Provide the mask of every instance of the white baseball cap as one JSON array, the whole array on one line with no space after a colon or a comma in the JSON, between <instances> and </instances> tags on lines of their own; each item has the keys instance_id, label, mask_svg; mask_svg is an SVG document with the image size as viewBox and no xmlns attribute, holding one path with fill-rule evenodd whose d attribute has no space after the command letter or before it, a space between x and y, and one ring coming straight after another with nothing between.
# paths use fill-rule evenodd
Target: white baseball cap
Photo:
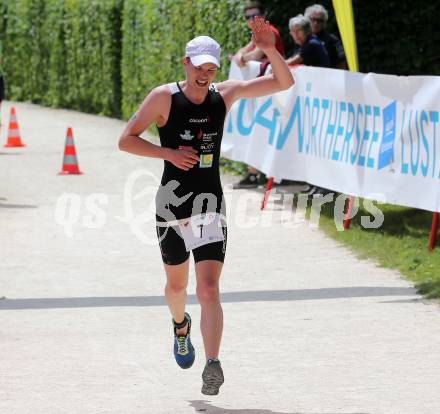
<instances>
[{"instance_id":1,"label":"white baseball cap","mask_svg":"<svg viewBox=\"0 0 440 414\"><path fill-rule=\"evenodd\" d=\"M215 40L208 36L198 36L188 42L186 46L186 57L189 57L193 65L199 66L205 63L212 63L219 67L220 67L220 55L221 49L219 44Z\"/></svg>"}]
</instances>

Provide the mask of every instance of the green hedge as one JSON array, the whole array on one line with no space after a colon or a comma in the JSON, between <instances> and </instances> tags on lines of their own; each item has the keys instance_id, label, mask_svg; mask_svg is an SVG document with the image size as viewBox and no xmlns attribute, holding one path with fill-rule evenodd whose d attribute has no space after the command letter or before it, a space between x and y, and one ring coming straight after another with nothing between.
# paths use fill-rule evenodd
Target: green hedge
<instances>
[{"instance_id":1,"label":"green hedge","mask_svg":"<svg viewBox=\"0 0 440 414\"><path fill-rule=\"evenodd\" d=\"M119 113L120 89L120 10L123 3L119 0L104 1L92 0L65 0L63 22L64 40L60 47L65 48L65 76L67 87L65 91L67 106L87 112L96 112L110 115Z\"/></svg>"},{"instance_id":2,"label":"green hedge","mask_svg":"<svg viewBox=\"0 0 440 414\"><path fill-rule=\"evenodd\" d=\"M193 0L125 0L124 5L122 30L123 34L122 71L123 96L122 103L122 112L124 117L128 117L135 111L146 95L154 86L185 78L181 62L184 52L186 42L193 37L204 34L215 38L222 46L222 60L218 80L226 79L229 67L227 59L228 53L234 52L238 46L248 41L249 35L246 24L242 18L242 1L233 0L214 2L210 0L198 0L195 8Z\"/></svg>"},{"instance_id":3,"label":"green hedge","mask_svg":"<svg viewBox=\"0 0 440 414\"><path fill-rule=\"evenodd\" d=\"M120 69L121 37L120 33L122 0L93 1L89 0L2 0L3 18L3 67L8 85L7 95L10 100L27 100L51 106L63 106L83 111L108 115L119 115L121 94Z\"/></svg>"},{"instance_id":4,"label":"green hedge","mask_svg":"<svg viewBox=\"0 0 440 414\"><path fill-rule=\"evenodd\" d=\"M206 34L218 39L224 50L219 79L225 79L228 71L227 52L231 53L248 39L249 34L242 16L242 0L230 0L215 2L204 0L124 0L0 0L0 32L2 36L4 63L4 70L8 83L7 97L14 100L27 100L50 106L72 108L87 112L118 116L128 117L137 107L151 88L159 84L183 78L184 74L180 63L186 42L195 35Z\"/></svg>"},{"instance_id":5,"label":"green hedge","mask_svg":"<svg viewBox=\"0 0 440 414\"><path fill-rule=\"evenodd\" d=\"M47 41L50 45L50 52L47 64L47 71L48 87L46 93L43 98L43 103L50 106L59 107L69 107L69 102L67 98L68 94L66 90L67 80L67 65L65 55L66 52L65 41L64 20L65 22L64 4L64 0L48 0L46 3L46 10L45 33L47 37Z\"/></svg>"},{"instance_id":6,"label":"green hedge","mask_svg":"<svg viewBox=\"0 0 440 414\"><path fill-rule=\"evenodd\" d=\"M33 100L41 102L41 98L47 86L47 69L45 63L48 57L48 49L44 43L43 28L44 0L18 0L16 1L9 1L3 7L6 12L4 44L3 48L3 66L8 84L8 96L18 100Z\"/></svg>"}]
</instances>

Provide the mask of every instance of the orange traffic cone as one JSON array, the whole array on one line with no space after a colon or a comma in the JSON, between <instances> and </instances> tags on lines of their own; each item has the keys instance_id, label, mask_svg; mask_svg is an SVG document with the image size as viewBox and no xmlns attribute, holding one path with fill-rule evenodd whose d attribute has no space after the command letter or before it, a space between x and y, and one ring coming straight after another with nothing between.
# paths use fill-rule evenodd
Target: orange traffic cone
<instances>
[{"instance_id":1,"label":"orange traffic cone","mask_svg":"<svg viewBox=\"0 0 440 414\"><path fill-rule=\"evenodd\" d=\"M72 128L70 126L67 131L67 132L62 169L59 175L73 174L83 174L79 169L73 138Z\"/></svg>"},{"instance_id":2,"label":"orange traffic cone","mask_svg":"<svg viewBox=\"0 0 440 414\"><path fill-rule=\"evenodd\" d=\"M23 147L26 145L22 143L19 130L18 122L17 120L15 107L12 107L10 113L10 119L8 131L8 138L7 143L3 146L6 147Z\"/></svg>"}]
</instances>

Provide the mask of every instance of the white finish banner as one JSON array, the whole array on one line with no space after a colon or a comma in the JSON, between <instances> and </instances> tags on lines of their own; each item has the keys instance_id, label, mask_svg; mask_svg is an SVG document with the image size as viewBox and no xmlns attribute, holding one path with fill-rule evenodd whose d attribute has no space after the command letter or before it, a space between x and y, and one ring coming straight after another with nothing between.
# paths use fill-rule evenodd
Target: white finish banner
<instances>
[{"instance_id":1,"label":"white finish banner","mask_svg":"<svg viewBox=\"0 0 440 414\"><path fill-rule=\"evenodd\" d=\"M283 178L303 181L346 194L433 211L440 211L440 131L439 122L440 100L440 77L428 76L413 76L407 77L388 75L355 73L342 70L308 67L299 67L293 70L296 82L289 90L270 96L253 99L244 99L234 104L226 120L221 154L226 158L244 162L279 180ZM259 65L252 61L252 67L242 71L232 62L230 78L249 79Z\"/></svg>"}]
</instances>

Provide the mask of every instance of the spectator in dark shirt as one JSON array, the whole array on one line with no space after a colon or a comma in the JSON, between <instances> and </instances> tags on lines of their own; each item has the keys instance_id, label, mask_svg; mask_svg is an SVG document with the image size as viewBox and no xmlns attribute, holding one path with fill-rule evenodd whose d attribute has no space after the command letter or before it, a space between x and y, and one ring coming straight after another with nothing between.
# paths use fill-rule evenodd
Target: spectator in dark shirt
<instances>
[{"instance_id":1,"label":"spectator in dark shirt","mask_svg":"<svg viewBox=\"0 0 440 414\"><path fill-rule=\"evenodd\" d=\"M312 32L310 20L301 14L300 14L290 19L289 24L290 33L296 44L300 46L295 52L293 57L290 58L286 61L288 65L293 65L302 64L307 66L326 67L330 67L330 60L326 49L322 42ZM319 194L324 195L329 192L328 190L317 186L309 185L302 191L310 195Z\"/></svg>"},{"instance_id":2,"label":"spectator in dark shirt","mask_svg":"<svg viewBox=\"0 0 440 414\"><path fill-rule=\"evenodd\" d=\"M314 5L307 7L305 11L305 16L310 20L311 24L312 33L315 34L324 45L327 50L330 60L330 68L347 69L347 66L345 54L342 44L338 37L325 31L328 18L328 12L321 4L315 4Z\"/></svg>"},{"instance_id":3,"label":"spectator in dark shirt","mask_svg":"<svg viewBox=\"0 0 440 414\"><path fill-rule=\"evenodd\" d=\"M318 37L318 38L326 48L330 62L330 67L336 69L347 69L347 61L345 57L344 49L340 40L334 35L326 31L325 28L327 24L328 16L327 10L319 4L314 4L314 5L307 7L303 14L310 20L310 24L312 28L312 33ZM307 190L308 194L325 194L329 191L323 188L314 186Z\"/></svg>"},{"instance_id":4,"label":"spectator in dark shirt","mask_svg":"<svg viewBox=\"0 0 440 414\"><path fill-rule=\"evenodd\" d=\"M303 64L309 66L326 67L330 67L330 60L326 49L319 39L312 33L310 20L301 14L289 19L289 28L292 38L299 47L292 57L287 60L287 64L290 65Z\"/></svg>"}]
</instances>

